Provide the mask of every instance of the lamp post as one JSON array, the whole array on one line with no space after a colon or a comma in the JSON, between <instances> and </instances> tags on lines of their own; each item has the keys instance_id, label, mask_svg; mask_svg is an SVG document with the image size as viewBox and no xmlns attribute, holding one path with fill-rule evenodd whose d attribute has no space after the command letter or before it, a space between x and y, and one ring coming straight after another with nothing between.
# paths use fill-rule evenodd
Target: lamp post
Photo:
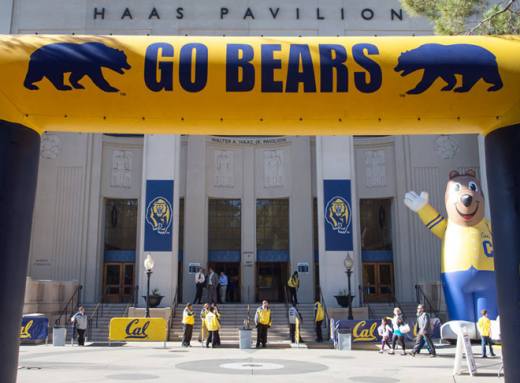
<instances>
[{"instance_id":1,"label":"lamp post","mask_svg":"<svg viewBox=\"0 0 520 383\"><path fill-rule=\"evenodd\" d=\"M147 254L146 258L144 262L144 266L146 271L147 279L147 284L146 305L146 310L145 317L150 317L150 306L149 302L150 290L150 279L154 265L154 262L150 254Z\"/></svg>"},{"instance_id":2,"label":"lamp post","mask_svg":"<svg viewBox=\"0 0 520 383\"><path fill-rule=\"evenodd\" d=\"M348 280L348 300L349 304L348 309L348 318L349 320L353 320L352 306L351 283L351 276L352 274L353 262L352 258L349 253L345 259L344 264L345 267Z\"/></svg>"}]
</instances>

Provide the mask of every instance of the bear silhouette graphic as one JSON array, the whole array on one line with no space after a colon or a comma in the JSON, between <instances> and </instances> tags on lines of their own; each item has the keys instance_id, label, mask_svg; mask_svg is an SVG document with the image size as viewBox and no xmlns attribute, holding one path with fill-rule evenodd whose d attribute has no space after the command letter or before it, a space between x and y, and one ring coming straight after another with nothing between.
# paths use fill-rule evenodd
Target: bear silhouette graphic
<instances>
[{"instance_id":1,"label":"bear silhouette graphic","mask_svg":"<svg viewBox=\"0 0 520 383\"><path fill-rule=\"evenodd\" d=\"M73 89L84 89L83 85L79 82L83 77L88 76L98 88L106 92L118 92L117 88L111 86L103 76L102 68L107 68L121 74L131 68L123 51L115 49L98 42L91 42L82 44L70 43L57 43L44 46L31 53L28 70L24 82L25 88L32 90L40 89L34 83L40 81L45 77L60 91L65 91ZM69 81L72 86L66 85L63 80L66 73L70 73Z\"/></svg>"},{"instance_id":2,"label":"bear silhouette graphic","mask_svg":"<svg viewBox=\"0 0 520 383\"><path fill-rule=\"evenodd\" d=\"M419 70L424 70L423 77L416 87L406 92L410 94L420 94L427 90L440 77L448 84L441 89L442 91L467 92L481 79L493 85L486 90L495 91L501 89L503 85L498 69L496 58L491 52L479 46L468 44L454 44L450 45L434 44L424 44L415 49L402 53L394 70L401 73L403 77ZM456 88L457 80L456 74L461 76L462 84Z\"/></svg>"}]
</instances>

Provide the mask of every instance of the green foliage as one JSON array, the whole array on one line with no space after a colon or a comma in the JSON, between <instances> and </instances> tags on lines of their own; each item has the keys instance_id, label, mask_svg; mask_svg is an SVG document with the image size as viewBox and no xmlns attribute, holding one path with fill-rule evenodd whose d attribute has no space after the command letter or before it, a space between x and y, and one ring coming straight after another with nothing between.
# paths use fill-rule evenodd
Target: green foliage
<instances>
[{"instance_id":1,"label":"green foliage","mask_svg":"<svg viewBox=\"0 0 520 383\"><path fill-rule=\"evenodd\" d=\"M503 1L490 5L487 0L401 0L402 8L411 16L423 16L430 20L433 24L435 33L442 35L457 35L466 33L493 34L499 35L504 34L520 34L520 7L517 0L511 0Z\"/></svg>"}]
</instances>

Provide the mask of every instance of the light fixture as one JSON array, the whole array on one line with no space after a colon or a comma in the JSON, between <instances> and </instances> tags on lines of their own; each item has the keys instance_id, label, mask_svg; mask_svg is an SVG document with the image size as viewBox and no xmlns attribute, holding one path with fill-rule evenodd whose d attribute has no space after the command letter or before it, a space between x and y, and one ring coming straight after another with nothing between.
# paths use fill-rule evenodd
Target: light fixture
<instances>
[{"instance_id":1,"label":"light fixture","mask_svg":"<svg viewBox=\"0 0 520 383\"><path fill-rule=\"evenodd\" d=\"M353 266L353 260L349 253L344 260L344 265L347 271L348 270L352 270Z\"/></svg>"},{"instance_id":2,"label":"light fixture","mask_svg":"<svg viewBox=\"0 0 520 383\"><path fill-rule=\"evenodd\" d=\"M146 258L144 261L144 266L147 272L151 272L153 270L154 266L154 262L150 254L147 254Z\"/></svg>"}]
</instances>

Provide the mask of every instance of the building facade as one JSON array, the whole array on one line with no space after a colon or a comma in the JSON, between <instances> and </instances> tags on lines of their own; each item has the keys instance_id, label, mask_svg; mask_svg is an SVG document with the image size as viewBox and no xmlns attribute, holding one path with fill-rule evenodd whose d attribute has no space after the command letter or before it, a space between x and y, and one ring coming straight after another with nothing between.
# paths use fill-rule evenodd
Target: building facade
<instances>
[{"instance_id":1,"label":"building facade","mask_svg":"<svg viewBox=\"0 0 520 383\"><path fill-rule=\"evenodd\" d=\"M434 207L443 207L444 186L450 170L480 169L479 137L470 135L359 137L345 136L323 137L252 137L71 134L47 132L42 139L41 155L28 275L36 279L77 280L83 285L84 301L131 302L139 285L141 296L146 282L143 260L150 251L156 262L151 285L165 296L163 303L170 304L177 293L182 301L194 299L194 272L199 266L227 272L231 283L228 300L238 302L254 302L264 298L282 302L287 279L293 270L300 270L300 302L312 302L321 290L328 304L335 305L334 296L347 287L344 260L348 253L354 261L352 281L355 303L415 299L415 284L438 284L440 269L440 244L404 206L402 199L407 190L428 190ZM30 33L99 34L319 36L352 35L392 35L431 34L431 27L424 19L410 19L395 1L263 1L252 4L245 0L216 3L208 0L184 1L113 1L1 0L2 8L13 10L1 14L0 27L4 33ZM351 180L351 216L352 251L336 251L325 248L326 226L324 180ZM171 250L146 251L144 241L148 223L147 185L154 180L173 180Z\"/></svg>"}]
</instances>

